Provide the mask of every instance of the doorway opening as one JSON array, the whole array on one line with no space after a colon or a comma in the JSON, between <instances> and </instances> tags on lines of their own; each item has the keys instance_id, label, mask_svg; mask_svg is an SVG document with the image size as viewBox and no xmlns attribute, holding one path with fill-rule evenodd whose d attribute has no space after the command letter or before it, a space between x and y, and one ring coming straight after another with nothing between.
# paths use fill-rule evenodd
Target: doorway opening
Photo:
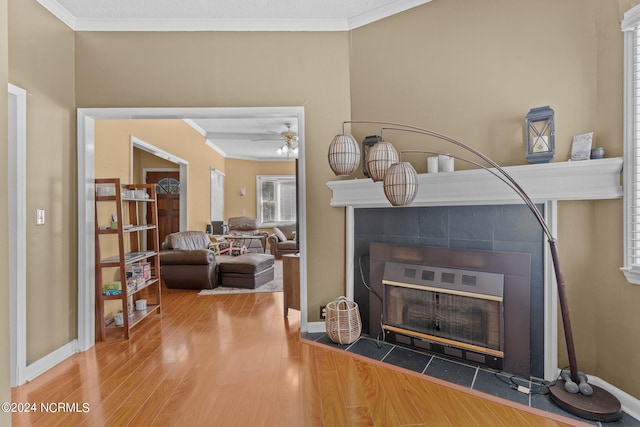
<instances>
[{"instance_id":1,"label":"doorway opening","mask_svg":"<svg viewBox=\"0 0 640 427\"><path fill-rule=\"evenodd\" d=\"M94 282L95 256L94 237L95 229L93 191L93 184L95 176L95 121L105 119L127 119L131 120L142 119L195 119L240 117L253 116L258 118L279 115L295 116L298 124L299 140L298 169L297 174L299 205L300 267L301 328L303 332L307 330L306 311L306 213L304 129L304 107L242 107L238 108L100 108L78 109L78 236L78 349L83 352L95 344L94 324L95 290ZM186 177L186 165L181 165L181 194L186 191L183 177Z\"/></svg>"},{"instance_id":2,"label":"doorway opening","mask_svg":"<svg viewBox=\"0 0 640 427\"><path fill-rule=\"evenodd\" d=\"M147 184L156 184L157 219L158 223L158 236L159 242L164 242L166 236L172 233L180 231L180 216L181 212L180 207L180 177L179 170L156 170L145 169L144 173L143 182ZM152 223L151 212L147 210L146 215L147 223Z\"/></svg>"}]
</instances>

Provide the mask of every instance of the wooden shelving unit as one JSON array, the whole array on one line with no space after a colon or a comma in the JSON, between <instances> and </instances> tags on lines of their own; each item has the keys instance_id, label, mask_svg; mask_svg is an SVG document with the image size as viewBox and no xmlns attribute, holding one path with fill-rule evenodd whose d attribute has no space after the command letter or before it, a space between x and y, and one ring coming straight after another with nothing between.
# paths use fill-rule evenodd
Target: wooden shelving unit
<instances>
[{"instance_id":1,"label":"wooden shelving unit","mask_svg":"<svg viewBox=\"0 0 640 427\"><path fill-rule=\"evenodd\" d=\"M157 200L154 184L121 184L120 179L95 179L95 220L96 306L96 338L102 341L106 340L109 333L120 333L128 340L131 328L147 317L161 311L161 292L159 250L157 219ZM148 264L148 273L143 284L140 280L136 286L129 286L127 274L128 269L142 269ZM117 282L119 277L120 294L103 294L104 283ZM136 310L135 306L138 299L147 300L146 310ZM113 314L122 312L123 324L117 326ZM150 212L151 223L146 223L146 212ZM116 215L116 221L113 221L112 214Z\"/></svg>"}]
</instances>

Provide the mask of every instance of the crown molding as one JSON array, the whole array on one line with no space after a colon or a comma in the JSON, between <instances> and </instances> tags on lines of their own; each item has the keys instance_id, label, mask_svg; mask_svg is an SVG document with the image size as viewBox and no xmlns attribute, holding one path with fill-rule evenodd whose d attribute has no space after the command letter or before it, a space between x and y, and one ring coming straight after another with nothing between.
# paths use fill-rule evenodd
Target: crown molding
<instances>
[{"instance_id":1,"label":"crown molding","mask_svg":"<svg viewBox=\"0 0 640 427\"><path fill-rule=\"evenodd\" d=\"M83 19L76 19L75 31L164 31L230 31L243 31L247 32L260 31L268 32L277 31L347 31L347 20L337 19L327 20L305 19Z\"/></svg>"},{"instance_id":2,"label":"crown molding","mask_svg":"<svg viewBox=\"0 0 640 427\"><path fill-rule=\"evenodd\" d=\"M317 18L251 19L247 18L235 19L178 19L171 18L157 19L114 19L92 18L78 18L69 13L57 0L36 0L44 7L74 31L224 31L263 31L267 32L276 31L286 32L291 31L301 32L310 31L348 31L391 16L432 1L433 0L398 0L386 6L349 18L323 19Z\"/></svg>"},{"instance_id":3,"label":"crown molding","mask_svg":"<svg viewBox=\"0 0 640 427\"><path fill-rule=\"evenodd\" d=\"M348 19L347 24L348 30L352 30L374 22L394 15L430 2L433 0L399 0L393 3L371 11Z\"/></svg>"},{"instance_id":4,"label":"crown molding","mask_svg":"<svg viewBox=\"0 0 640 427\"><path fill-rule=\"evenodd\" d=\"M36 0L36 1L70 28L75 30L77 26L76 18L71 14L55 0Z\"/></svg>"}]
</instances>

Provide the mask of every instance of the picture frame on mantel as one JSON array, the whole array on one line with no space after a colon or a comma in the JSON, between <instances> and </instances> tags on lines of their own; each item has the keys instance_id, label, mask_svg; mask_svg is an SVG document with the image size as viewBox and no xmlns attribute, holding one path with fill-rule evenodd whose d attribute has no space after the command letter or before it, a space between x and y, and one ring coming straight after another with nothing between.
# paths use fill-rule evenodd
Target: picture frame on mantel
<instances>
[{"instance_id":1,"label":"picture frame on mantel","mask_svg":"<svg viewBox=\"0 0 640 427\"><path fill-rule=\"evenodd\" d=\"M590 158L591 150L593 142L593 132L573 136L573 139L570 160L571 161L589 160Z\"/></svg>"}]
</instances>

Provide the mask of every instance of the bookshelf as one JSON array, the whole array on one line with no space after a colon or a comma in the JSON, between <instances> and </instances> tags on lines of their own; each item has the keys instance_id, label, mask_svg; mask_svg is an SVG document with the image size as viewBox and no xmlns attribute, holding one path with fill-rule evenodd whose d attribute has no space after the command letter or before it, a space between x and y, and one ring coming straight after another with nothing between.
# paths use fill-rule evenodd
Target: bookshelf
<instances>
[{"instance_id":1,"label":"bookshelf","mask_svg":"<svg viewBox=\"0 0 640 427\"><path fill-rule=\"evenodd\" d=\"M118 334L128 339L132 328L150 315L161 312L161 292L157 214L157 200L154 184L122 184L118 178L95 179L95 229L96 299L96 340L105 341L108 336ZM151 223L146 223L147 211L151 212ZM136 309L145 305L147 309Z\"/></svg>"}]
</instances>

